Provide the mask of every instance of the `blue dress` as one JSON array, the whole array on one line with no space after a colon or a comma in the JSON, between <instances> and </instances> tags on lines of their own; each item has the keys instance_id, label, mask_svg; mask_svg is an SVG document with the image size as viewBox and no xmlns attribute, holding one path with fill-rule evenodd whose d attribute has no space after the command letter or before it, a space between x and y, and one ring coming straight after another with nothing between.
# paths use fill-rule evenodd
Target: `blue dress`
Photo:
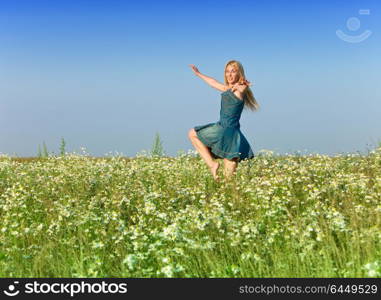
<instances>
[{"instance_id":1,"label":"blue dress","mask_svg":"<svg viewBox=\"0 0 381 300\"><path fill-rule=\"evenodd\" d=\"M220 120L217 122L204 125L195 126L194 129L202 143L209 148L214 158L226 158L230 160L237 157L239 162L244 159L250 159L254 157L253 152L247 140L240 130L240 125L239 121L244 105L244 101L240 99L229 89L221 94L221 99Z\"/></svg>"}]
</instances>

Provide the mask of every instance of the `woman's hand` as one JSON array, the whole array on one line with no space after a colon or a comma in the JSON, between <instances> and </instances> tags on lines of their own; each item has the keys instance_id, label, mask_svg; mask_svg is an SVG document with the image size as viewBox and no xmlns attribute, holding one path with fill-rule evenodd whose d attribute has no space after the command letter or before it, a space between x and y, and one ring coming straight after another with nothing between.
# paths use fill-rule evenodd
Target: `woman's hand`
<instances>
[{"instance_id":1,"label":"woman's hand","mask_svg":"<svg viewBox=\"0 0 381 300\"><path fill-rule=\"evenodd\" d=\"M252 85L248 80L244 79L242 79L240 83L245 85L250 86Z\"/></svg>"},{"instance_id":2,"label":"woman's hand","mask_svg":"<svg viewBox=\"0 0 381 300\"><path fill-rule=\"evenodd\" d=\"M195 74L195 75L199 75L200 73L196 66L195 66L192 64L188 65L190 66Z\"/></svg>"},{"instance_id":3,"label":"woman's hand","mask_svg":"<svg viewBox=\"0 0 381 300\"><path fill-rule=\"evenodd\" d=\"M234 92L234 91L239 90L241 93L245 91L247 87L252 85L248 80L244 79L241 80L232 86L231 90Z\"/></svg>"}]
</instances>

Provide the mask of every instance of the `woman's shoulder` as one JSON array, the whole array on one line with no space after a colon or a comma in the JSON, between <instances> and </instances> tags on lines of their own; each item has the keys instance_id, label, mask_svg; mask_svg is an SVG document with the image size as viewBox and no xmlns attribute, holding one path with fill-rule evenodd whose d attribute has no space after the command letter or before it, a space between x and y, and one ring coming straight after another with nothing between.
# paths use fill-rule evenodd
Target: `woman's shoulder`
<instances>
[{"instance_id":1,"label":"woman's shoulder","mask_svg":"<svg viewBox=\"0 0 381 300\"><path fill-rule=\"evenodd\" d=\"M223 85L220 90L220 91L225 92L226 92L230 89L232 89L227 85Z\"/></svg>"}]
</instances>

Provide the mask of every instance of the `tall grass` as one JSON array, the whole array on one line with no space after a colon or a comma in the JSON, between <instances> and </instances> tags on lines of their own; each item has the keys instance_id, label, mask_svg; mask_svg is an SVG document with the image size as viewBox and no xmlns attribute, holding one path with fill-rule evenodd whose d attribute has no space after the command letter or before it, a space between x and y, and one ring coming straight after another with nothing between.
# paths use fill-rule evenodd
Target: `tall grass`
<instances>
[{"instance_id":1,"label":"tall grass","mask_svg":"<svg viewBox=\"0 0 381 300\"><path fill-rule=\"evenodd\" d=\"M119 156L95 159L89 156L68 153L64 156L29 159L16 159L6 156L0 157L0 277L381 277L381 148L366 155L352 154L331 157L323 155L288 155L258 154L253 160L240 163L233 179L215 183L205 164L194 152L183 153L174 158L140 155L130 159Z\"/></svg>"}]
</instances>

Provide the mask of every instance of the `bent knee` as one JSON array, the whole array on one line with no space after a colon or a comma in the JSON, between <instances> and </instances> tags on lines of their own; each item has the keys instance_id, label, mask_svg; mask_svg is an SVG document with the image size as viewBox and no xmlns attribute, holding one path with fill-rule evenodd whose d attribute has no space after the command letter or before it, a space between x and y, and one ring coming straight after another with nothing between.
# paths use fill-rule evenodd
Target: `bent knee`
<instances>
[{"instance_id":1,"label":"bent knee","mask_svg":"<svg viewBox=\"0 0 381 300\"><path fill-rule=\"evenodd\" d=\"M188 133L188 137L191 138L197 137L197 134L195 130L193 129L195 128L193 128L189 130Z\"/></svg>"}]
</instances>

